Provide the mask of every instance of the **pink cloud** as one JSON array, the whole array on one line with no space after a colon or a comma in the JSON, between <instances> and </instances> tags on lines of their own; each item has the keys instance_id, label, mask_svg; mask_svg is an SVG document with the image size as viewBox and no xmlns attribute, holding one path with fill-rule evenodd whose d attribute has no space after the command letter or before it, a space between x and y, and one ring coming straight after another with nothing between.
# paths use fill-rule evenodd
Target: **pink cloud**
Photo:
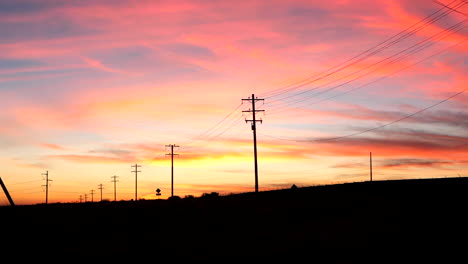
<instances>
[{"instance_id":1,"label":"pink cloud","mask_svg":"<svg viewBox=\"0 0 468 264\"><path fill-rule=\"evenodd\" d=\"M65 150L67 149L59 145L50 143L42 143L38 145L44 148L56 150Z\"/></svg>"},{"instance_id":2,"label":"pink cloud","mask_svg":"<svg viewBox=\"0 0 468 264\"><path fill-rule=\"evenodd\" d=\"M88 65L91 67L104 71L112 73L124 73L123 71L116 69L111 68L104 65L100 61L87 57L83 57L83 59L86 63Z\"/></svg>"},{"instance_id":3,"label":"pink cloud","mask_svg":"<svg viewBox=\"0 0 468 264\"><path fill-rule=\"evenodd\" d=\"M395 1L387 1L386 4L387 4L389 13L396 19L399 26L403 28L417 23L422 17L420 17L410 13L403 8L401 4ZM445 29L434 23L431 23L424 26L424 30L419 30L416 34L424 36L429 36L441 31ZM444 41L454 43L464 39L466 37L460 33L456 33ZM440 6L435 3L433 3L437 9L441 9L444 10L438 14L442 14L445 12L449 13L450 11L445 10L444 8ZM461 2L457 2L456 4L450 6L459 6ZM421 2L421 4L425 4L425 2Z\"/></svg>"}]
</instances>

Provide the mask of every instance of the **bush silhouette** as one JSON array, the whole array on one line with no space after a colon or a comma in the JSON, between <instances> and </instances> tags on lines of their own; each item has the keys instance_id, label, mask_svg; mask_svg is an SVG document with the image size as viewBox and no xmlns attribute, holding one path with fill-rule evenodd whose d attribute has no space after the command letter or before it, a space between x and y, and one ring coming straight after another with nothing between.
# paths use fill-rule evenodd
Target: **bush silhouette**
<instances>
[{"instance_id":1,"label":"bush silhouette","mask_svg":"<svg viewBox=\"0 0 468 264\"><path fill-rule=\"evenodd\" d=\"M179 196L172 196L167 199L169 200L179 200L183 199Z\"/></svg>"},{"instance_id":2,"label":"bush silhouette","mask_svg":"<svg viewBox=\"0 0 468 264\"><path fill-rule=\"evenodd\" d=\"M219 195L220 194L216 192L212 192L210 193L204 193L200 196L204 198L218 197Z\"/></svg>"}]
</instances>

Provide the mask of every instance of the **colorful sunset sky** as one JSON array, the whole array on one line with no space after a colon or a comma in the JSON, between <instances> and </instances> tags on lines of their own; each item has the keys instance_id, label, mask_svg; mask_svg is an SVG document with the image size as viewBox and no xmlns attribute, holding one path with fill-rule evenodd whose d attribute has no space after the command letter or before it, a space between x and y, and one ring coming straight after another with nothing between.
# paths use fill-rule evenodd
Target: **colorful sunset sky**
<instances>
[{"instance_id":1,"label":"colorful sunset sky","mask_svg":"<svg viewBox=\"0 0 468 264\"><path fill-rule=\"evenodd\" d=\"M252 106L247 99L256 96L257 120L258 162L259 191L288 188L294 184L299 187L370 180L370 152L372 156L373 180L382 180L468 176L468 74L468 0L448 0L343 0L339 1L303 0L216 1L196 0L147 1L143 0L74 1L52 0L0 0L0 152L1 176L15 204L47 203L143 199L167 199L171 194L171 159L167 145L175 144L173 194L181 197L216 192L222 195L254 191L253 135L248 111ZM0 206L9 204L4 194L0 192ZM137 178L133 172L135 164L141 165ZM157 188L161 189L161 196L154 195Z\"/></svg>"}]
</instances>

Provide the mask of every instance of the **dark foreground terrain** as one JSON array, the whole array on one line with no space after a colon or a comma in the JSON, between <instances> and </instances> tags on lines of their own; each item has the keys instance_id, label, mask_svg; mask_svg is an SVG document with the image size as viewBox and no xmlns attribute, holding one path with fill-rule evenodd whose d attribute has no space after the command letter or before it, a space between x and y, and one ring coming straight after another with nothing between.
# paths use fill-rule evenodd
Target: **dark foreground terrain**
<instances>
[{"instance_id":1,"label":"dark foreground terrain","mask_svg":"<svg viewBox=\"0 0 468 264\"><path fill-rule=\"evenodd\" d=\"M90 261L95 257L131 259L145 259L150 262L180 262L185 259L251 262L256 255L278 260L293 257L306 257L307 263L319 257L349 262L360 259L376 257L374 263L382 263L383 259L427 256L437 252L448 256L461 255L461 263L465 262L468 255L468 178L449 178L443 179L380 181L311 187L224 196L211 196L181 199L36 205L5 207L0 208L1 239L2 243L0 256L14 256L15 264L22 258L41 260L62 259L61 263L69 263L81 256Z\"/></svg>"}]
</instances>

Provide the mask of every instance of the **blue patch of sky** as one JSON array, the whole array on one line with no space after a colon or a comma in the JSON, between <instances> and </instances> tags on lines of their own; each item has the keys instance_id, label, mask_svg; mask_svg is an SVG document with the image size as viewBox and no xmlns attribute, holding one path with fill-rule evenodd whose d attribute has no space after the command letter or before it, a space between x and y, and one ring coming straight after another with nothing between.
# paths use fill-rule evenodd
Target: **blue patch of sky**
<instances>
[{"instance_id":1,"label":"blue patch of sky","mask_svg":"<svg viewBox=\"0 0 468 264\"><path fill-rule=\"evenodd\" d=\"M175 53L185 56L195 57L208 58L214 57L216 55L209 49L201 46L184 43L173 43L175 44L170 44L163 47L163 48Z\"/></svg>"},{"instance_id":2,"label":"blue patch of sky","mask_svg":"<svg viewBox=\"0 0 468 264\"><path fill-rule=\"evenodd\" d=\"M62 88L66 82L76 74L84 73L89 74L89 70L82 68L75 68L71 69L52 69L48 70L26 71L18 71L10 73L6 73L0 74L0 80L3 78L8 79L5 81L0 81L0 90L13 89L17 89L17 91L21 91L23 89L27 92L59 84ZM30 66L37 64L38 65L45 65L39 62L33 61L31 63L26 60L23 63L21 59L20 61L15 63L18 65L27 64ZM0 69L2 63L0 59ZM84 75L80 76L83 77Z\"/></svg>"},{"instance_id":3,"label":"blue patch of sky","mask_svg":"<svg viewBox=\"0 0 468 264\"><path fill-rule=\"evenodd\" d=\"M124 47L109 49L105 51L99 51L99 53L94 54L90 54L90 58L100 61L103 65L112 69L123 70L130 70L134 69L136 70L143 69L149 67L153 65L161 65L161 63L164 63L163 59L155 55L151 49L147 47L143 46L127 46L129 47Z\"/></svg>"},{"instance_id":4,"label":"blue patch of sky","mask_svg":"<svg viewBox=\"0 0 468 264\"><path fill-rule=\"evenodd\" d=\"M53 1L48 1L26 0L5 0L0 2L0 14L28 14L42 12L51 8L65 5L65 1L61 1L57 0Z\"/></svg>"},{"instance_id":5,"label":"blue patch of sky","mask_svg":"<svg viewBox=\"0 0 468 264\"><path fill-rule=\"evenodd\" d=\"M73 22L64 17L51 17L41 21L27 22L17 22L1 23L0 26L0 43L5 43L16 42L26 40L28 41L38 39L64 38L72 36L77 36L94 35L100 33L98 29L90 27L84 27Z\"/></svg>"},{"instance_id":6,"label":"blue patch of sky","mask_svg":"<svg viewBox=\"0 0 468 264\"><path fill-rule=\"evenodd\" d=\"M74 69L72 70L51 70L35 72L30 72L11 74L4 77L7 78L13 78L13 80L0 82L0 91L14 91L14 95L24 100L39 103L54 103L62 98L77 89L83 89L82 84L75 84L74 80L80 81L81 78L93 76L95 73L86 69ZM4 76L0 75L0 80ZM18 76L18 80L14 78Z\"/></svg>"},{"instance_id":7,"label":"blue patch of sky","mask_svg":"<svg viewBox=\"0 0 468 264\"><path fill-rule=\"evenodd\" d=\"M20 70L15 72L2 74L1 72L0 74L0 78L11 78L16 79L17 77L19 82L22 78L28 79L26 78L30 77L39 77L46 75L59 75L71 72L73 70L65 69L51 69L49 70L26 71L22 71Z\"/></svg>"},{"instance_id":8,"label":"blue patch of sky","mask_svg":"<svg viewBox=\"0 0 468 264\"><path fill-rule=\"evenodd\" d=\"M0 58L0 69L8 69L27 68L41 66L45 65L42 61L29 59L4 59Z\"/></svg>"},{"instance_id":9,"label":"blue patch of sky","mask_svg":"<svg viewBox=\"0 0 468 264\"><path fill-rule=\"evenodd\" d=\"M211 56L209 50L205 50L201 47L188 45L182 46L172 46L162 46L161 49L152 49L142 46L133 46L108 50L104 53L91 54L90 57L100 61L103 65L112 69L124 71L130 73L143 74L139 77L131 77L133 81L137 80L144 81L149 77L153 83L156 80L163 82L168 80L192 78L202 78L204 79L216 77L216 74L197 65L186 62L182 59L171 56L167 56L166 49L170 47L193 54L207 56Z\"/></svg>"},{"instance_id":10,"label":"blue patch of sky","mask_svg":"<svg viewBox=\"0 0 468 264\"><path fill-rule=\"evenodd\" d=\"M348 46L353 43L353 40L359 40L360 44L363 40L363 36L371 36L369 27L363 27L360 25L361 21L356 18L351 17L347 18L342 16L338 21L334 16L334 13L327 10L304 7L304 8L295 7L289 10L289 16L287 20L284 20L277 24L277 28L281 31L285 32L290 35L294 36L302 43L308 43L312 44L317 43L329 43L334 45L339 41L344 41L339 44Z\"/></svg>"},{"instance_id":11,"label":"blue patch of sky","mask_svg":"<svg viewBox=\"0 0 468 264\"><path fill-rule=\"evenodd\" d=\"M51 134L47 134L49 138L53 138L55 144L62 145L73 145L84 146L88 144L91 147L95 147L96 142L106 143L110 141L109 137L96 133L88 132L76 130L72 131L66 130L61 131L56 129Z\"/></svg>"},{"instance_id":12,"label":"blue patch of sky","mask_svg":"<svg viewBox=\"0 0 468 264\"><path fill-rule=\"evenodd\" d=\"M98 2L101 4L107 4L110 6L117 6L128 5L128 0L102 0L98 1L80 0L67 1L61 0L0 0L0 15L17 14L22 14L26 15L34 13L40 13L48 10L65 7L79 7L92 5L93 3Z\"/></svg>"},{"instance_id":13,"label":"blue patch of sky","mask_svg":"<svg viewBox=\"0 0 468 264\"><path fill-rule=\"evenodd\" d=\"M330 12L327 11L319 8L301 7L295 6L286 11L289 16L296 17L301 17L317 19L323 19L327 17L329 17Z\"/></svg>"}]
</instances>

